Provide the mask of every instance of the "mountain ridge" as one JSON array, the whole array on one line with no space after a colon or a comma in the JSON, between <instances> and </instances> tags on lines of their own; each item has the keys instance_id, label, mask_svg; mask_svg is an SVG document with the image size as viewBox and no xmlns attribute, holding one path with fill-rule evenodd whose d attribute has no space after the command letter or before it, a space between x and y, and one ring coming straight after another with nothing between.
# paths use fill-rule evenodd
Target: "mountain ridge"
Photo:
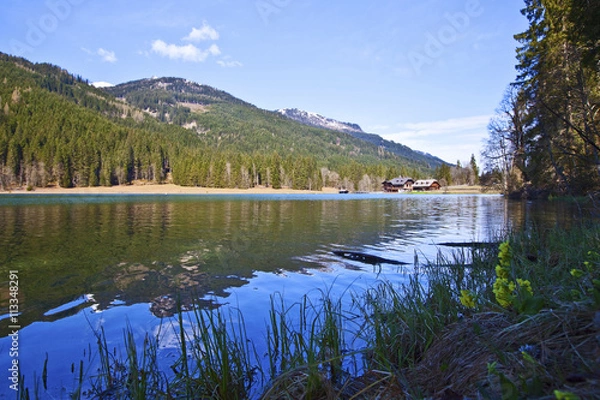
<instances>
[{"instance_id":1,"label":"mountain ridge","mask_svg":"<svg viewBox=\"0 0 600 400\"><path fill-rule=\"evenodd\" d=\"M426 161L433 169L447 163L438 157L422 151L412 149L407 146L387 140L376 134L364 132L360 126L356 123L344 122L329 118L317 113L302 110L295 108L283 108L275 111L288 118L299 122L306 125L347 133L357 138L382 147L391 152L400 156L412 159L416 161Z\"/></svg>"},{"instance_id":2,"label":"mountain ridge","mask_svg":"<svg viewBox=\"0 0 600 400\"><path fill-rule=\"evenodd\" d=\"M306 125L348 133L353 132L365 133L358 124L346 122L342 122L331 118L326 117L320 114L303 110L296 108L283 108L275 111L289 118L302 123Z\"/></svg>"},{"instance_id":3,"label":"mountain ridge","mask_svg":"<svg viewBox=\"0 0 600 400\"><path fill-rule=\"evenodd\" d=\"M433 156L414 151L406 146L389 142L376 135L363 132L359 125L347 122L341 122L317 114L294 109L271 111L259 108L226 92L205 84L200 84L183 78L169 77L153 77L123 83L113 87L103 88L106 92L125 100L130 104L149 112L160 120L196 129L202 134L215 129L209 126L214 125L207 115L216 112L227 115L229 122L234 123L236 118L244 113L248 119L253 119L252 114L258 115L276 125L281 125L273 117L278 116L288 121L316 129L345 134L359 141L351 145L357 150L348 154L358 154L367 149L374 155L380 156L387 153L399 157L408 163L422 166L419 168L434 169L444 162ZM288 129L299 130L297 125L288 125ZM304 130L304 135L310 135L316 131ZM334 141L338 147L341 138L337 137ZM234 112L231 105L240 106ZM224 137L231 137L231 132L226 132ZM273 126L264 126L268 130L273 130ZM295 113L296 118L290 118L290 113ZM241 125L237 130L244 130ZM321 150L315 149L317 153Z\"/></svg>"},{"instance_id":4,"label":"mountain ridge","mask_svg":"<svg viewBox=\"0 0 600 400\"><path fill-rule=\"evenodd\" d=\"M204 107L217 103L232 103L247 106L267 113L271 111L261 109L224 91L205 84L201 84L181 77L154 77L141 79L101 88L118 98L125 98L127 93L137 91L136 86L148 85L155 90L170 91L176 93L173 97L160 99L173 107L181 106L192 111L206 111ZM301 110L297 108L285 108L273 111L286 118L311 127L344 133L415 163L420 163L430 169L435 169L447 163L439 158L428 153L412 149L402 144L389 141L376 134L364 132L358 123L343 122L312 112ZM174 111L179 116L170 119L185 127L196 127L199 123L194 120L181 122L181 114ZM152 110L152 104L133 98L130 102L140 108L147 110ZM153 113L161 113L156 108Z\"/></svg>"}]
</instances>

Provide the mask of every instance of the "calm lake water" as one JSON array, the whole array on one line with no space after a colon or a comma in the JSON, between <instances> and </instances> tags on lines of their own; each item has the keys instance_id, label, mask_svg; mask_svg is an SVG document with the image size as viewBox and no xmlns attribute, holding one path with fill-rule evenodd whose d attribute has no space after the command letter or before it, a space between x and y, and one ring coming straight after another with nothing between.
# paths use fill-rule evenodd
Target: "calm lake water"
<instances>
[{"instance_id":1,"label":"calm lake water","mask_svg":"<svg viewBox=\"0 0 600 400\"><path fill-rule=\"evenodd\" d=\"M237 307L245 317L249 335L259 346L264 339L270 296L279 292L291 304L306 294L359 292L383 280L402 283L414 272L414 261L434 260L439 251L449 251L438 243L490 240L504 230L535 224L565 224L572 219L573 211L561 205L508 202L496 195L427 195L369 194L363 195L98 196L70 195L0 195L0 372L0 397L14 397L5 377L14 357L8 355L12 346L9 307L11 270L18 276L18 357L20 372L32 381L34 373L39 377L47 354L49 391L57 397L66 397L76 381L70 365L90 357L89 348L95 349L95 333L103 326L110 346L121 346L124 328L129 324L139 339L162 328L160 356L167 362L176 356L177 338L166 322L173 318L175 297L179 295L185 305ZM337 256L333 251L355 251L407 263L404 267L389 262L376 266Z\"/></svg>"}]
</instances>

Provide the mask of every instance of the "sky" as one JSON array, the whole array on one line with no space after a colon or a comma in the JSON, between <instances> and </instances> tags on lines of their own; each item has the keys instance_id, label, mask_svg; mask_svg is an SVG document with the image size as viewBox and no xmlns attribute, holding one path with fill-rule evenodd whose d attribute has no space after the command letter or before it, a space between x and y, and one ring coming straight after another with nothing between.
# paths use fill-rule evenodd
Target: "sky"
<instances>
[{"instance_id":1,"label":"sky","mask_svg":"<svg viewBox=\"0 0 600 400\"><path fill-rule=\"evenodd\" d=\"M0 52L23 57L33 62L46 62L57 65L92 82L122 83L154 76L179 77L220 89L264 109L297 108L361 126L363 130L439 157L450 163L468 162L473 153L481 165L480 153L487 135L487 124L501 100L506 87L515 79L515 51L517 43L512 36L527 29L527 21L520 13L524 0L329 0L4 0L0 17Z\"/></svg>"}]
</instances>

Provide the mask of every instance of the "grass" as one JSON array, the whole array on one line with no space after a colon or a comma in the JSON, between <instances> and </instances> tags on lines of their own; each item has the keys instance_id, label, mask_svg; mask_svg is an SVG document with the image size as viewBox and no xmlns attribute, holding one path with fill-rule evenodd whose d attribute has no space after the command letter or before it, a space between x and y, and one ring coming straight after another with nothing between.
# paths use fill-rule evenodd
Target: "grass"
<instances>
[{"instance_id":1,"label":"grass","mask_svg":"<svg viewBox=\"0 0 600 400\"><path fill-rule=\"evenodd\" d=\"M182 350L180 359L174 368L179 371L173 383L170 396L192 398L242 399L247 398L255 378L255 368L251 361L256 358L254 349L247 337L243 315L239 310L232 310L227 315L219 310L205 310L196 308L193 313L191 337L188 337L183 325L181 311L179 327L181 338L180 346Z\"/></svg>"},{"instance_id":2,"label":"grass","mask_svg":"<svg viewBox=\"0 0 600 400\"><path fill-rule=\"evenodd\" d=\"M343 367L346 345L344 335L344 317L340 300L333 300L330 296L324 295L320 302L315 304L305 295L301 302L288 307L281 295L277 294L271 298L270 322L267 328L269 371L270 382L266 391L261 398L266 399L293 399L301 397L312 398L330 398L335 392L334 387L344 382L345 374Z\"/></svg>"},{"instance_id":3,"label":"grass","mask_svg":"<svg viewBox=\"0 0 600 400\"><path fill-rule=\"evenodd\" d=\"M503 260L497 247L481 246L456 250L451 257L439 255L437 259L416 265L414 274L406 284L384 282L361 293L352 293L351 309L345 309L341 300L324 291L318 300L306 296L299 302L287 304L282 295L274 293L266 326L267 351L265 355L258 354L246 332L243 315L236 309L193 310L186 321L181 311L175 329L179 336L179 358L172 367L174 374L168 377L157 368L157 338L147 337L141 349L136 348L130 328L124 332L124 355L109 349L102 331L98 333L99 372L92 375L81 365L72 398L140 399L145 398L275 399L462 398L598 398L600 391L600 343L597 338L600 332L600 225L596 225L544 231L532 230L510 235L506 240L511 253ZM501 306L497 300L498 264L504 264L514 286L509 305ZM25 389L20 392L22 398L39 397L43 390L37 383L31 396ZM524 281L530 281L532 293L525 291ZM467 294L472 301L465 304L461 299Z\"/></svg>"}]
</instances>

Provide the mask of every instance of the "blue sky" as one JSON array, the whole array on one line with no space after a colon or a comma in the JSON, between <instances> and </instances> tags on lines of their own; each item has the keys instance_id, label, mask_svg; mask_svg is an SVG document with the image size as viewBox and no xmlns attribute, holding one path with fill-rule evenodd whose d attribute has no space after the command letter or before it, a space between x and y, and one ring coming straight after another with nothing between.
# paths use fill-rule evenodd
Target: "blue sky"
<instances>
[{"instance_id":1,"label":"blue sky","mask_svg":"<svg viewBox=\"0 0 600 400\"><path fill-rule=\"evenodd\" d=\"M144 0L4 0L0 20L0 51L24 57L32 61L56 64L93 82L120 83L153 76L175 76L220 88L263 109L299 108L343 121L358 123L364 130L440 157L449 162L468 161L472 153L478 157L487 132L486 127L507 86L515 77L515 43L513 35L527 29L526 19L518 12L523 6L523 0L379 0L371 2L348 0Z\"/></svg>"}]
</instances>

